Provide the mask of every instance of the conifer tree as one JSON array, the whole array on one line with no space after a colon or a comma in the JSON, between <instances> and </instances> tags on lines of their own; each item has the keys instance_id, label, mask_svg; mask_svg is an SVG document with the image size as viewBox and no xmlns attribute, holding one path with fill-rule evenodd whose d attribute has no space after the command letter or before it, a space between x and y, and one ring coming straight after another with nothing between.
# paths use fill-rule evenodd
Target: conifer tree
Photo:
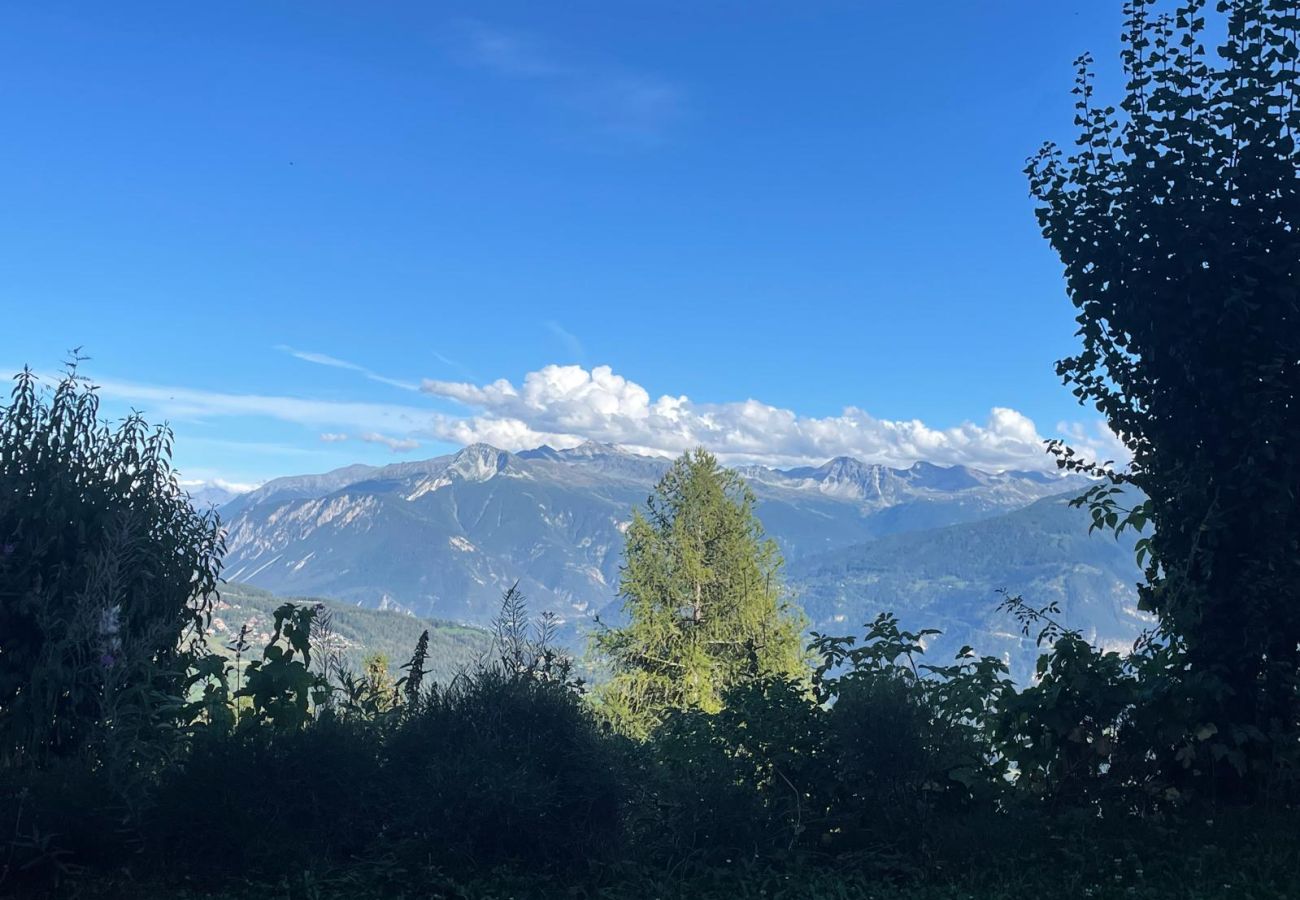
<instances>
[{"instance_id":1,"label":"conifer tree","mask_svg":"<svg viewBox=\"0 0 1300 900\"><path fill-rule=\"evenodd\" d=\"M672 709L693 709L717 713L730 686L771 676L798 680L807 675L807 665L801 637L803 619L784 602L779 572L782 560L754 514L755 496L740 478L702 448L678 458L629 526L620 588L627 625L598 632L592 644L612 669L612 677L598 692L598 700L616 724L632 735L644 736Z\"/></svg>"}]
</instances>

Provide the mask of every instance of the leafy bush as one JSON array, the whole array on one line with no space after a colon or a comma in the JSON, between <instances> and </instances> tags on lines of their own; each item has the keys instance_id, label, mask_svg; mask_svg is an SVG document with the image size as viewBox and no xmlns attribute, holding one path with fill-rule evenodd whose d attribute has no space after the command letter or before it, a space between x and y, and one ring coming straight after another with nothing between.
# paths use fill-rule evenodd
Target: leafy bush
<instances>
[{"instance_id":1,"label":"leafy bush","mask_svg":"<svg viewBox=\"0 0 1300 900\"><path fill-rule=\"evenodd\" d=\"M854 639L815 636L813 647L824 659L816 674L819 698L829 705L828 730L836 780L835 814L838 822L831 842L851 846L855 840L865 845L887 838L893 843L920 841L925 822L936 810L954 811L1000 794L1004 762L995 751L988 725L1002 698L1011 690L1003 661L977 656L966 646L949 667L919 664L925 640L937 631L903 631L894 616L883 613L871 624L860 646Z\"/></svg>"},{"instance_id":2,"label":"leafy bush","mask_svg":"<svg viewBox=\"0 0 1300 900\"><path fill-rule=\"evenodd\" d=\"M201 645L202 627L212 601L223 545L215 514L194 512L170 467L171 433L165 428L150 429L139 416L131 415L114 428L100 420L96 390L76 375L75 362L50 394L42 392L37 377L27 369L17 377L10 404L0 409L0 764L38 765L53 757L74 755L95 740L125 769L156 763L137 756L155 756L167 746L163 732L177 723L186 668Z\"/></svg>"},{"instance_id":3,"label":"leafy bush","mask_svg":"<svg viewBox=\"0 0 1300 900\"><path fill-rule=\"evenodd\" d=\"M0 768L0 891L34 892L42 886L56 886L83 871L111 871L140 850L142 843L132 808L128 807L106 770L85 754L56 758L43 768Z\"/></svg>"},{"instance_id":4,"label":"leafy bush","mask_svg":"<svg viewBox=\"0 0 1300 900\"><path fill-rule=\"evenodd\" d=\"M1245 801L1275 799L1279 770L1300 766L1300 506L1294 501L1299 480L1300 311L1295 290L1300 259L1300 142L1300 72L1294 0L1219 0L1207 16L1207 0L1126 0L1122 60L1126 84L1115 107L1096 98L1091 55L1076 60L1075 147L1068 154L1049 142L1026 165L1041 231L1062 260L1067 291L1077 313L1079 351L1055 367L1080 402L1101 412L1132 458L1124 472L1080 457L1060 442L1051 442L1061 467L1105 478L1087 497L1098 525L1154 529L1138 545L1148 564L1138 603L1158 616L1163 636L1184 658L1178 668L1189 688L1176 693L1198 705L1181 722L1190 736L1171 754L1162 728L1150 751L1166 764L1165 778L1197 782L1205 794ZM1114 501L1123 486L1139 488L1142 500L1126 510Z\"/></svg>"},{"instance_id":5,"label":"leafy bush","mask_svg":"<svg viewBox=\"0 0 1300 900\"><path fill-rule=\"evenodd\" d=\"M739 684L724 695L724 709L713 715L694 708L674 712L654 731L641 759L638 802L633 815L638 844L667 860L718 863L790 854L805 838L807 831L825 819L824 789L832 774L826 752L826 716L803 685L783 678Z\"/></svg>"},{"instance_id":6,"label":"leafy bush","mask_svg":"<svg viewBox=\"0 0 1300 900\"><path fill-rule=\"evenodd\" d=\"M400 837L405 852L442 858L450 865L481 866L509 862L540 867L573 865L589 859L610 858L621 846L624 787L609 736L600 729L578 696L562 683L488 668L430 692L416 708L408 711L384 749L384 777L394 788L386 814L390 834Z\"/></svg>"},{"instance_id":7,"label":"leafy bush","mask_svg":"<svg viewBox=\"0 0 1300 900\"><path fill-rule=\"evenodd\" d=\"M816 637L811 647L824 658L811 687L779 678L739 685L726 694L724 708L716 714L684 709L673 714L652 734L647 746L650 762L637 814L648 818L636 824L665 857L716 863L741 859L771 859L803 853L828 854L839 858L882 859L922 846L933 816L990 803L1005 790L1003 761L996 755L987 727L1000 696L1010 689L1000 660L975 658L967 649L951 667L921 666L916 661L923 651L920 641L934 632L906 633L891 615L882 615L870 626L865 639Z\"/></svg>"},{"instance_id":8,"label":"leafy bush","mask_svg":"<svg viewBox=\"0 0 1300 900\"><path fill-rule=\"evenodd\" d=\"M238 873L264 879L315 877L362 864L376 880L398 873L407 879L508 863L556 871L610 856L621 846L625 784L614 739L597 724L568 675L568 661L550 648L547 624L531 638L522 598L513 590L506 595L496 657L446 685L423 686L427 637L422 637L400 683L385 683L386 663L358 676L339 670L335 685L311 670L314 608L283 604L276 612L277 631L262 660L249 665L244 686L233 697L247 699L236 726L201 729L190 756L167 773L149 816L151 838L170 867L212 878Z\"/></svg>"},{"instance_id":9,"label":"leafy bush","mask_svg":"<svg viewBox=\"0 0 1300 900\"><path fill-rule=\"evenodd\" d=\"M236 876L276 879L329 868L363 854L384 830L380 813L394 787L381 776L379 735L357 723L325 718L304 729L243 728L231 733L212 733L197 740L188 758L166 775L146 819L153 864L211 879Z\"/></svg>"}]
</instances>

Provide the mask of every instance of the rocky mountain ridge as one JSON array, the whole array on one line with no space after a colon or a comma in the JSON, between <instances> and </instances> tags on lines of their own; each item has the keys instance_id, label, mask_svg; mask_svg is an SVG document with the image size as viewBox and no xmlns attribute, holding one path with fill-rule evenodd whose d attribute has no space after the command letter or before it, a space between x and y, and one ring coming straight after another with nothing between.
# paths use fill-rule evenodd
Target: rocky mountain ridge
<instances>
[{"instance_id":1,"label":"rocky mountain ridge","mask_svg":"<svg viewBox=\"0 0 1300 900\"><path fill-rule=\"evenodd\" d=\"M378 467L357 465L322 474L276 479L220 508L228 530L227 579L287 594L328 596L368 608L391 608L480 625L492 618L502 590L518 581L537 611L554 610L574 637L599 613L614 617L624 528L671 461L589 442L564 451L544 446L514 454L480 443L445 456ZM1052 496L1082 489L1083 480L1032 472L986 472L969 467L923 463L898 469L841 456L820 466L780 470L753 466L739 470L756 493L758 514L784 554L795 594L819 578L803 562L891 539L892 558L903 564L910 546L925 547L933 530L993 522L984 531L997 534L999 519ZM856 628L884 598L864 596L851 616L842 602L825 603L826 587L821 582L814 597L806 591L813 627L826 627L842 616ZM980 554L978 536L966 561L953 560L953 579ZM981 577L996 580L997 572L982 566ZM1063 571L1073 562L1063 557L1053 563ZM1080 534L1086 535L1086 518L1079 517Z\"/></svg>"}]
</instances>

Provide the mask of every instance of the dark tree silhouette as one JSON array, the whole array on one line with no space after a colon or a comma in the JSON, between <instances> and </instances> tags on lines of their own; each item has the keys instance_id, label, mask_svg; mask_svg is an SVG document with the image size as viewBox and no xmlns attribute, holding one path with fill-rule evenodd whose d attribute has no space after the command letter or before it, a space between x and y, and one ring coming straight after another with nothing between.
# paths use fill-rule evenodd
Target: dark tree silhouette
<instances>
[{"instance_id":1,"label":"dark tree silhouette","mask_svg":"<svg viewBox=\"0 0 1300 900\"><path fill-rule=\"evenodd\" d=\"M1111 527L1154 525L1154 533L1138 545L1149 564L1141 604L1159 615L1165 635L1186 658L1179 685L1200 720L1185 725L1218 735L1197 767L1235 770L1226 780L1245 788L1276 757L1282 732L1294 734L1300 611L1300 410L1296 406L1300 377L1300 190L1296 137L1300 122L1297 34L1300 13L1294 0L1236 0L1216 5L1226 29L1216 55L1207 52L1206 0L1187 0L1162 16L1153 0L1129 0L1123 61L1128 80L1120 111L1095 101L1089 57L1080 58L1076 87L1077 150L1069 157L1049 143L1027 168L1043 232L1064 263L1069 296L1078 310L1082 349L1056 367L1081 402L1096 406L1132 453L1132 465L1122 474L1088 463L1058 443L1052 447L1063 467L1107 474L1110 482L1090 493L1095 520ZM1126 484L1138 487L1146 499L1129 510L1113 487Z\"/></svg>"}]
</instances>

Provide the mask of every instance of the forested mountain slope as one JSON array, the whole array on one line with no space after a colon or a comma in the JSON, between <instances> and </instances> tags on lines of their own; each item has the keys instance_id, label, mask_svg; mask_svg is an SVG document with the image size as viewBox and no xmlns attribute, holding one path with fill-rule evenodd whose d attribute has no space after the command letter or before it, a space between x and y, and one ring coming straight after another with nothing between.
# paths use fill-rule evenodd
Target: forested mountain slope
<instances>
[{"instance_id":1,"label":"forested mountain slope","mask_svg":"<svg viewBox=\"0 0 1300 900\"><path fill-rule=\"evenodd\" d=\"M1136 537L1130 532L1117 539L1111 533L1089 533L1088 511L1068 506L1075 491L1037 501L1027 507L989 519L918 532L897 534L797 561L788 566L787 576L816 630L831 634L860 632L862 624L881 611L895 611L906 628L942 628L945 636L934 641L930 662L941 661L965 643L984 654L1006 655L1023 679L1036 653L1033 640L1024 638L1012 617L998 611L1000 589L1022 596L1032 607L1059 603L1062 622L1095 643L1112 648L1127 647L1149 620L1136 609L1136 585L1140 578L1133 547Z\"/></svg>"}]
</instances>

